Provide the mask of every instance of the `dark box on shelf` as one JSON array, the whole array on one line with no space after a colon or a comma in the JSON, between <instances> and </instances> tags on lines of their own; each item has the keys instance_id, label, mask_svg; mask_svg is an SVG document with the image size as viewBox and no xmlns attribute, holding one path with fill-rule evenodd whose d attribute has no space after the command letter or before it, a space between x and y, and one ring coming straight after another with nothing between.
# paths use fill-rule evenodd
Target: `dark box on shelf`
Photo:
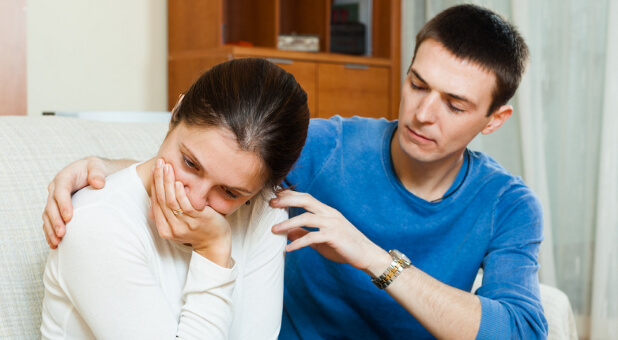
<instances>
[{"instance_id":1,"label":"dark box on shelf","mask_svg":"<svg viewBox=\"0 0 618 340\"><path fill-rule=\"evenodd\" d=\"M363 55L365 52L365 31L366 29L364 24L357 22L345 22L343 23L331 23L331 29L330 52L359 55Z\"/></svg>"}]
</instances>

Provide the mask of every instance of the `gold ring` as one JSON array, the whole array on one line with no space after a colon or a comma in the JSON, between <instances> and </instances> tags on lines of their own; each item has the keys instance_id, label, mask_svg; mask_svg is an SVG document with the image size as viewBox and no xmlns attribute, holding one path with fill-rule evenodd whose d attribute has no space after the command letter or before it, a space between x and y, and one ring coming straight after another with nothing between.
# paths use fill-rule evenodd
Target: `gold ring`
<instances>
[{"instance_id":1,"label":"gold ring","mask_svg":"<svg viewBox=\"0 0 618 340\"><path fill-rule=\"evenodd\" d=\"M182 209L174 210L173 208L172 210L175 215L182 215L184 213Z\"/></svg>"}]
</instances>

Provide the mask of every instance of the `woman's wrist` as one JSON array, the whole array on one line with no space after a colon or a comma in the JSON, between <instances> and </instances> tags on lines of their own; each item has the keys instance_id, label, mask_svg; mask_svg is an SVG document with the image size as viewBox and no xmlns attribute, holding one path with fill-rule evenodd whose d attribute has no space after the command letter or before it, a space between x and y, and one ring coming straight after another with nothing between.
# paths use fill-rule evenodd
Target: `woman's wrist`
<instances>
[{"instance_id":1,"label":"woman's wrist","mask_svg":"<svg viewBox=\"0 0 618 340\"><path fill-rule=\"evenodd\" d=\"M231 235L221 238L216 241L212 240L206 244L194 244L193 247L195 252L200 255L204 257L214 263L222 267L227 268L231 268Z\"/></svg>"}]
</instances>

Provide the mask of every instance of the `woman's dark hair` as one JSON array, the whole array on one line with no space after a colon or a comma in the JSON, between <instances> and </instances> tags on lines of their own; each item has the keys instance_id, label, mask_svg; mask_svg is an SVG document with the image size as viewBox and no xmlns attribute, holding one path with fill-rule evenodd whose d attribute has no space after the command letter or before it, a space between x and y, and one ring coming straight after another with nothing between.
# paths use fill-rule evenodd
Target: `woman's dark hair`
<instances>
[{"instance_id":1,"label":"woman's dark hair","mask_svg":"<svg viewBox=\"0 0 618 340\"><path fill-rule=\"evenodd\" d=\"M254 58L231 60L217 65L207 71L191 86L172 116L171 129L183 122L188 126L226 128L234 134L241 150L255 152L263 160L265 167L265 187L275 190L290 170L299 157L306 139L310 116L307 104L307 95L292 75L267 60Z\"/></svg>"},{"instance_id":2,"label":"woman's dark hair","mask_svg":"<svg viewBox=\"0 0 618 340\"><path fill-rule=\"evenodd\" d=\"M441 44L456 57L474 62L495 75L496 81L492 101L487 116L491 115L500 105L505 105L516 92L528 62L529 56L528 48L524 40L514 26L492 11L482 7L470 4L464 4L451 7L438 14L423 26L416 37L415 55L422 42L428 39L433 39Z\"/></svg>"}]
</instances>

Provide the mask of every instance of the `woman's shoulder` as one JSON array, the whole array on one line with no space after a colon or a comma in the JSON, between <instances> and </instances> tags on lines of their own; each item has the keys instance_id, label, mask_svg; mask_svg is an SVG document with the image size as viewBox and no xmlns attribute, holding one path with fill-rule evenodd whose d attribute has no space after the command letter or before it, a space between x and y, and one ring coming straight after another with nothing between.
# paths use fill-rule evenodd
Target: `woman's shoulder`
<instances>
[{"instance_id":1,"label":"woman's shoulder","mask_svg":"<svg viewBox=\"0 0 618 340\"><path fill-rule=\"evenodd\" d=\"M284 209L270 207L269 203L270 199L275 197L273 193L260 193L251 199L249 204L245 204L227 218L233 233L236 237L244 239L244 244L258 243L268 239L277 242L281 241L282 236L272 233L272 225L288 219L288 212Z\"/></svg>"},{"instance_id":2,"label":"woman's shoulder","mask_svg":"<svg viewBox=\"0 0 618 340\"><path fill-rule=\"evenodd\" d=\"M144 229L148 225L147 218L149 203L147 194L133 167L119 171L106 179L106 186L102 189L95 189L91 187L87 187L74 194L72 199L74 210L72 219L67 225L67 234L62 242L78 237L83 241L94 238L102 239L124 237L137 231L143 233Z\"/></svg>"}]
</instances>

